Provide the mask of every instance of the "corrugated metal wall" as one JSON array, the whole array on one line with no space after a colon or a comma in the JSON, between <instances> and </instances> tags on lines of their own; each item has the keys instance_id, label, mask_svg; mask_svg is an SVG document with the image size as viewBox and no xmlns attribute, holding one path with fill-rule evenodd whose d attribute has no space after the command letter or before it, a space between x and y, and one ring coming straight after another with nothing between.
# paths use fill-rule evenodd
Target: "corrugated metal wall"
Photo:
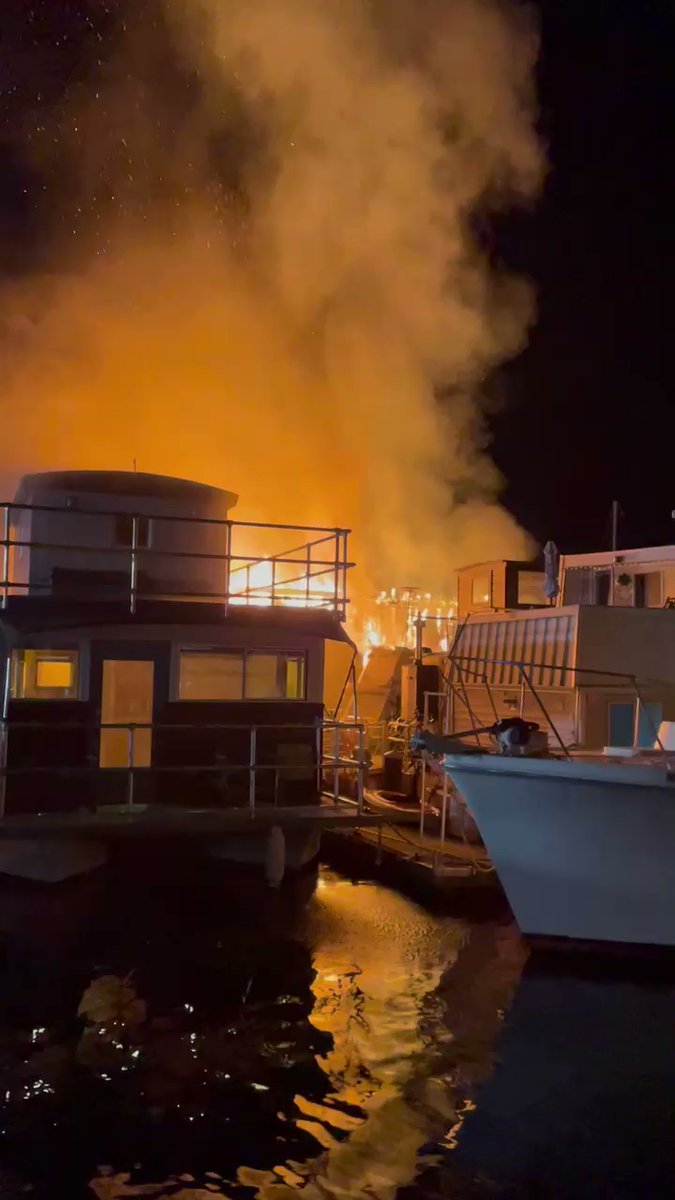
<instances>
[{"instance_id":1,"label":"corrugated metal wall","mask_svg":"<svg viewBox=\"0 0 675 1200\"><path fill-rule=\"evenodd\" d=\"M455 648L455 680L462 674L467 681L482 680L486 674L489 684L515 687L520 681L519 667L509 663L523 663L534 686L560 688L573 686L574 680L568 669L574 665L573 660L577 613L552 610L550 614L517 618L482 620L470 620L460 632Z\"/></svg>"}]
</instances>

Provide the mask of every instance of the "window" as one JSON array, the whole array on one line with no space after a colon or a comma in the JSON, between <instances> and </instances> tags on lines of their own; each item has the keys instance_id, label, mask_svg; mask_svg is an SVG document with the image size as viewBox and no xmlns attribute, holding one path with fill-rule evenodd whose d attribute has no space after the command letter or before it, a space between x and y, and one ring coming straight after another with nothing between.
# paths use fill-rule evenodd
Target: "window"
<instances>
[{"instance_id":1,"label":"window","mask_svg":"<svg viewBox=\"0 0 675 1200\"><path fill-rule=\"evenodd\" d=\"M243 696L244 662L242 653L190 652L183 651L180 656L179 691L178 695L180 700L222 701L227 700L240 700Z\"/></svg>"},{"instance_id":2,"label":"window","mask_svg":"<svg viewBox=\"0 0 675 1200\"><path fill-rule=\"evenodd\" d=\"M180 655L178 700L220 701L255 700L300 700L305 698L305 659L302 653L183 650Z\"/></svg>"},{"instance_id":3,"label":"window","mask_svg":"<svg viewBox=\"0 0 675 1200\"><path fill-rule=\"evenodd\" d=\"M483 574L478 576L473 577L471 584L471 599L473 605L489 606L491 602L491 578L489 574Z\"/></svg>"},{"instance_id":4,"label":"window","mask_svg":"<svg viewBox=\"0 0 675 1200\"><path fill-rule=\"evenodd\" d=\"M114 517L114 540L116 545L131 548L133 544L133 514L121 513ZM150 543L150 517L139 515L136 519L136 548L147 548Z\"/></svg>"},{"instance_id":5,"label":"window","mask_svg":"<svg viewBox=\"0 0 675 1200\"><path fill-rule=\"evenodd\" d=\"M565 605L595 604L595 588L594 573L591 569L570 568L565 570L564 577L564 588L563 601Z\"/></svg>"},{"instance_id":6,"label":"window","mask_svg":"<svg viewBox=\"0 0 675 1200\"><path fill-rule=\"evenodd\" d=\"M635 744L635 702L620 701L608 703L609 727L609 746L630 747ZM657 734L662 718L662 704L657 702L649 702L640 705L637 733L637 747L648 748L655 744Z\"/></svg>"},{"instance_id":7,"label":"window","mask_svg":"<svg viewBox=\"0 0 675 1200\"><path fill-rule=\"evenodd\" d=\"M11 694L13 699L76 699L78 694L78 656L76 650L14 650L12 654L11 675Z\"/></svg>"},{"instance_id":8,"label":"window","mask_svg":"<svg viewBox=\"0 0 675 1200\"><path fill-rule=\"evenodd\" d=\"M304 699L304 656L283 654L254 652L246 654L245 697L249 699Z\"/></svg>"},{"instance_id":9,"label":"window","mask_svg":"<svg viewBox=\"0 0 675 1200\"><path fill-rule=\"evenodd\" d=\"M654 571L636 575L635 579L636 597L635 601L636 607L661 607L662 601L662 571Z\"/></svg>"},{"instance_id":10,"label":"window","mask_svg":"<svg viewBox=\"0 0 675 1200\"><path fill-rule=\"evenodd\" d=\"M611 587L611 573L607 571L596 572L596 604L600 606L609 606Z\"/></svg>"},{"instance_id":11,"label":"window","mask_svg":"<svg viewBox=\"0 0 675 1200\"><path fill-rule=\"evenodd\" d=\"M518 574L518 605L524 605L543 606L548 602L544 592L545 576L544 572L521 570Z\"/></svg>"}]
</instances>

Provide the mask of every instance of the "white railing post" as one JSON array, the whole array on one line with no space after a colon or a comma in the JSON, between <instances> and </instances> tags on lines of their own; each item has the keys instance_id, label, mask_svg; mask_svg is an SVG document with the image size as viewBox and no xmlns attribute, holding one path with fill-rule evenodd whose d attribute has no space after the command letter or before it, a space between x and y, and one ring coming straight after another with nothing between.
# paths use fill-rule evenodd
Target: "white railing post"
<instances>
[{"instance_id":1,"label":"white railing post","mask_svg":"<svg viewBox=\"0 0 675 1200\"><path fill-rule=\"evenodd\" d=\"M3 551L2 560L3 564L2 575L2 596L0 605L3 609L7 606L9 590L9 550L10 528L10 506L6 504L3 508Z\"/></svg>"},{"instance_id":2,"label":"white railing post","mask_svg":"<svg viewBox=\"0 0 675 1200\"><path fill-rule=\"evenodd\" d=\"M317 793L320 798L323 790L323 728L321 719L316 718L316 753L317 775Z\"/></svg>"},{"instance_id":3,"label":"white railing post","mask_svg":"<svg viewBox=\"0 0 675 1200\"><path fill-rule=\"evenodd\" d=\"M425 810L426 780L426 759L423 755L422 760L421 777L420 814L419 835L424 836Z\"/></svg>"},{"instance_id":4,"label":"white railing post","mask_svg":"<svg viewBox=\"0 0 675 1200\"><path fill-rule=\"evenodd\" d=\"M0 818L4 817L6 793L6 770L8 758L8 714L10 694L11 666L11 650L8 651L5 657L5 668L3 681L2 702L0 714Z\"/></svg>"},{"instance_id":5,"label":"white railing post","mask_svg":"<svg viewBox=\"0 0 675 1200\"><path fill-rule=\"evenodd\" d=\"M365 741L364 736L365 732L364 727L360 724L358 734L358 758L357 789L358 811L361 815L363 811L364 791L365 761Z\"/></svg>"},{"instance_id":6,"label":"white railing post","mask_svg":"<svg viewBox=\"0 0 675 1200\"><path fill-rule=\"evenodd\" d=\"M130 612L135 615L136 609L137 575L138 524L138 518L136 514L132 514L132 533L131 544L130 567Z\"/></svg>"},{"instance_id":7,"label":"white railing post","mask_svg":"<svg viewBox=\"0 0 675 1200\"><path fill-rule=\"evenodd\" d=\"M340 563L340 556L341 534L339 529L335 530L335 546L334 589L334 610L337 616L339 612Z\"/></svg>"},{"instance_id":8,"label":"white railing post","mask_svg":"<svg viewBox=\"0 0 675 1200\"><path fill-rule=\"evenodd\" d=\"M444 770L443 775L442 809L440 839L444 843L446 836L447 811L448 803L448 779L447 774Z\"/></svg>"},{"instance_id":9,"label":"white railing post","mask_svg":"<svg viewBox=\"0 0 675 1200\"><path fill-rule=\"evenodd\" d=\"M338 766L340 754L339 753L339 746L340 730L336 721L334 729L334 773L333 802L337 805L339 798L339 766Z\"/></svg>"},{"instance_id":10,"label":"white railing post","mask_svg":"<svg viewBox=\"0 0 675 1200\"><path fill-rule=\"evenodd\" d=\"M226 533L225 552L226 556L225 565L225 586L224 609L226 615L229 606L231 579L232 538L232 522L228 520L226 523Z\"/></svg>"},{"instance_id":11,"label":"white railing post","mask_svg":"<svg viewBox=\"0 0 675 1200\"><path fill-rule=\"evenodd\" d=\"M639 748L640 723L641 713L642 709L640 696L636 694L635 703L633 738L633 748Z\"/></svg>"},{"instance_id":12,"label":"white railing post","mask_svg":"<svg viewBox=\"0 0 675 1200\"><path fill-rule=\"evenodd\" d=\"M420 836L424 836L425 816L426 790L426 759L423 755L422 760L421 779L420 784L421 788L420 803L420 817L419 832ZM428 725L429 713L429 693L425 691L423 699L423 729Z\"/></svg>"},{"instance_id":13,"label":"white railing post","mask_svg":"<svg viewBox=\"0 0 675 1200\"><path fill-rule=\"evenodd\" d=\"M347 614L347 572L348 550L348 542L349 532L344 530L343 537L343 552L342 575L341 615L344 620Z\"/></svg>"},{"instance_id":14,"label":"white railing post","mask_svg":"<svg viewBox=\"0 0 675 1200\"><path fill-rule=\"evenodd\" d=\"M257 740L257 731L256 727L252 727L250 731L249 760L249 808L252 816L255 811L256 754Z\"/></svg>"},{"instance_id":15,"label":"white railing post","mask_svg":"<svg viewBox=\"0 0 675 1200\"><path fill-rule=\"evenodd\" d=\"M132 724L127 727L128 739L128 766L127 789L127 803L128 807L132 807L134 803L134 760L135 738L135 726Z\"/></svg>"}]
</instances>

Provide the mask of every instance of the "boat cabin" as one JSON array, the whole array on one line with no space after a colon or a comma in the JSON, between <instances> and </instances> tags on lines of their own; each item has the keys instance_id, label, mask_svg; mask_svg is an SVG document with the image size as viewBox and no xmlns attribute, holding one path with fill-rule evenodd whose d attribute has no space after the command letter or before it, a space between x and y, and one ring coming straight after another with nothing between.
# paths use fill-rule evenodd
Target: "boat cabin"
<instances>
[{"instance_id":1,"label":"boat cabin","mask_svg":"<svg viewBox=\"0 0 675 1200\"><path fill-rule=\"evenodd\" d=\"M625 550L563 556L560 561L561 603L640 608L661 608L675 605L675 546L661 546Z\"/></svg>"},{"instance_id":2,"label":"boat cabin","mask_svg":"<svg viewBox=\"0 0 675 1200\"><path fill-rule=\"evenodd\" d=\"M540 607L547 603L544 590L545 573L536 562L505 560L494 560L464 567L457 571L457 618L460 622L473 613Z\"/></svg>"},{"instance_id":3,"label":"boat cabin","mask_svg":"<svg viewBox=\"0 0 675 1200\"><path fill-rule=\"evenodd\" d=\"M346 631L347 531L235 522L229 516L238 498L233 493L192 481L135 472L73 471L30 475L23 479L12 501L5 504L0 571L0 675L3 684L0 736L0 814L74 811L121 804L157 804L189 807L311 803L318 801L323 757L325 657L329 643L339 647L345 674L355 652Z\"/></svg>"}]
</instances>

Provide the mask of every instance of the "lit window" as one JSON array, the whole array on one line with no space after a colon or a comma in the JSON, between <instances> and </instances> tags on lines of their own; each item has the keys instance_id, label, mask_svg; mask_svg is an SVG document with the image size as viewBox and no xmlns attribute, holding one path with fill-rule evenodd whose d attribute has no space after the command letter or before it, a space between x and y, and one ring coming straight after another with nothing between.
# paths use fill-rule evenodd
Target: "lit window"
<instances>
[{"instance_id":1,"label":"lit window","mask_svg":"<svg viewBox=\"0 0 675 1200\"><path fill-rule=\"evenodd\" d=\"M11 685L11 696L16 699L77 699L78 677L78 656L75 650L58 651L54 650L14 650L12 654Z\"/></svg>"},{"instance_id":2,"label":"lit window","mask_svg":"<svg viewBox=\"0 0 675 1200\"><path fill-rule=\"evenodd\" d=\"M490 604L491 581L489 574L483 574L472 578L471 593L472 604L475 605L485 606Z\"/></svg>"},{"instance_id":3,"label":"lit window","mask_svg":"<svg viewBox=\"0 0 675 1200\"><path fill-rule=\"evenodd\" d=\"M208 701L239 700L243 697L244 659L242 652L227 653L205 652L182 652L180 656L179 699Z\"/></svg>"},{"instance_id":4,"label":"lit window","mask_svg":"<svg viewBox=\"0 0 675 1200\"><path fill-rule=\"evenodd\" d=\"M304 657L298 654L266 653L250 652L246 657L246 677L245 694L247 699L304 699Z\"/></svg>"},{"instance_id":5,"label":"lit window","mask_svg":"<svg viewBox=\"0 0 675 1200\"><path fill-rule=\"evenodd\" d=\"M212 701L261 700L297 700L305 698L305 657L301 653L194 651L181 651L180 658L178 696L179 700Z\"/></svg>"},{"instance_id":6,"label":"lit window","mask_svg":"<svg viewBox=\"0 0 675 1200\"><path fill-rule=\"evenodd\" d=\"M543 606L548 602L544 590L545 576L544 572L522 570L518 572L518 604L524 605Z\"/></svg>"},{"instance_id":7,"label":"lit window","mask_svg":"<svg viewBox=\"0 0 675 1200\"><path fill-rule=\"evenodd\" d=\"M115 517L114 532L115 545L132 548L133 542L133 515L125 513L120 513ZM147 548L150 543L150 519L146 516L136 516L136 548Z\"/></svg>"}]
</instances>

